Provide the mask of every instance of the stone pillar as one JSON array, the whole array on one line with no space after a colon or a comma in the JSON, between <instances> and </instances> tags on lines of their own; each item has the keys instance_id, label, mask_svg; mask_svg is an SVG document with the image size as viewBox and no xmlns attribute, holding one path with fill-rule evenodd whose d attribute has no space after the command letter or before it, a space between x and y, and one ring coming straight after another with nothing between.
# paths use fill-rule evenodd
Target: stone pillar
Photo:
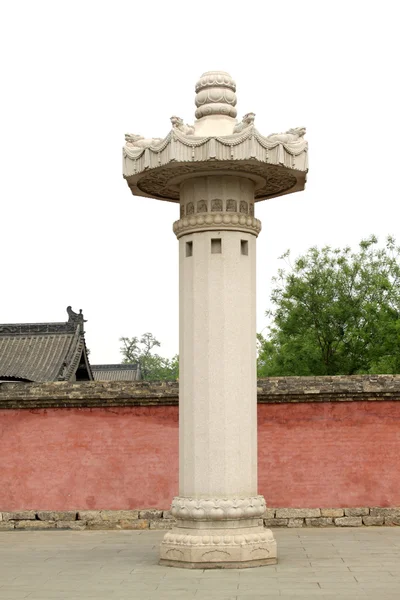
<instances>
[{"instance_id":1,"label":"stone pillar","mask_svg":"<svg viewBox=\"0 0 400 600\"><path fill-rule=\"evenodd\" d=\"M255 311L256 238L262 225L254 216L254 202L304 190L308 167L308 147L303 126L265 137L255 128L255 113L246 113L239 123L236 118L236 83L228 73L221 71L208 71L201 76L195 87L196 121L190 126L177 116L171 116L172 129L165 138L146 138L138 134L125 134L123 153L124 176L133 194L180 203L180 220L174 223L174 231L179 240L180 252L180 480L179 496L172 501L172 513L177 519L177 526L166 534L160 549L161 563L179 567L198 568L228 568L264 565L277 562L276 544L271 531L263 528L264 498L257 494L256 334Z\"/></svg>"},{"instance_id":2,"label":"stone pillar","mask_svg":"<svg viewBox=\"0 0 400 600\"><path fill-rule=\"evenodd\" d=\"M180 187L181 219L173 225L180 247L180 443L179 496L173 500L172 513L178 520L178 525L171 533L167 533L161 547L161 563L196 568L258 566L276 562L276 544L271 532L263 528L261 517L265 511L265 499L257 494L256 331L255 299L256 289L256 238L262 225L254 216L254 182L244 177L229 175L211 175L184 180Z\"/></svg>"}]
</instances>

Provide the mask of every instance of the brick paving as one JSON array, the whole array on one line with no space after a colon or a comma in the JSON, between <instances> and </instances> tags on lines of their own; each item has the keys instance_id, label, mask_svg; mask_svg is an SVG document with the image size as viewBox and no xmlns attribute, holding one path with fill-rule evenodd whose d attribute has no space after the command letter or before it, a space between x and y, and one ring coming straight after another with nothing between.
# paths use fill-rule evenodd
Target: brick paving
<instances>
[{"instance_id":1,"label":"brick paving","mask_svg":"<svg viewBox=\"0 0 400 600\"><path fill-rule=\"evenodd\" d=\"M0 600L24 599L35 600L149 600L178 599L213 600L260 600L326 597L343 599L372 598L380 600L400 598L400 528L372 527L370 528L284 529L275 531L279 549L279 563L273 566L241 570L185 570L158 566L158 546L165 532L160 531L20 531L0 532Z\"/></svg>"}]
</instances>

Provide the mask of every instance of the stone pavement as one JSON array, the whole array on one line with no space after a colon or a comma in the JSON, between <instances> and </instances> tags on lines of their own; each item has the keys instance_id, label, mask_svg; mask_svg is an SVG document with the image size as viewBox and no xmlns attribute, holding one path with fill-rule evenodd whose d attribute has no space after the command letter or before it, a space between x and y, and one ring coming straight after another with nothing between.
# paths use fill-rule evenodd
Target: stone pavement
<instances>
[{"instance_id":1,"label":"stone pavement","mask_svg":"<svg viewBox=\"0 0 400 600\"><path fill-rule=\"evenodd\" d=\"M259 600L327 597L352 600L357 598L400 599L400 528L374 527L368 528L287 529L275 530L279 551L279 563L274 566L241 570L223 570L207 571L179 569L157 566L158 546L165 532L161 531L23 531L0 532L0 600L24 599L37 600L157 600L193 599L198 600Z\"/></svg>"}]
</instances>

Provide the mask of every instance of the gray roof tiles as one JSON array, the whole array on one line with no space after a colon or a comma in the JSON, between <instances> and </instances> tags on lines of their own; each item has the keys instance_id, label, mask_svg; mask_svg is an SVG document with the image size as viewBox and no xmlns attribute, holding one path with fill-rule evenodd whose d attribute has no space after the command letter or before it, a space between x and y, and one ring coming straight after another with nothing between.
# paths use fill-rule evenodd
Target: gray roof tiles
<instances>
[{"instance_id":1,"label":"gray roof tiles","mask_svg":"<svg viewBox=\"0 0 400 600\"><path fill-rule=\"evenodd\" d=\"M36 382L57 381L68 381L74 378L82 360L85 364L88 380L93 378L87 358L83 327L83 316L69 310L69 320L64 323L10 324L0 325L0 379L14 378Z\"/></svg>"},{"instance_id":2,"label":"gray roof tiles","mask_svg":"<svg viewBox=\"0 0 400 600\"><path fill-rule=\"evenodd\" d=\"M140 380L140 369L138 369L136 364L106 364L102 365L91 365L93 376L95 381L133 381Z\"/></svg>"}]
</instances>

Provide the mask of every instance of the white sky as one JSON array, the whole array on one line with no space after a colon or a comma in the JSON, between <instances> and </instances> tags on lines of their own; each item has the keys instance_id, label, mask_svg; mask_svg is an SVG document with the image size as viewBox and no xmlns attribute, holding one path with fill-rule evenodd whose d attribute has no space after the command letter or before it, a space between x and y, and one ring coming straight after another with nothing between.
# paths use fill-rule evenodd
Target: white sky
<instances>
[{"instance_id":1,"label":"white sky","mask_svg":"<svg viewBox=\"0 0 400 600\"><path fill-rule=\"evenodd\" d=\"M120 362L119 337L152 332L161 342L160 354L171 356L178 351L178 244L171 227L179 212L177 204L132 196L122 176L121 150L126 131L161 138L169 132L171 115L177 114L190 124L194 119L194 84L205 70L227 70L237 82L238 118L251 111L256 112L256 127L264 135L306 125L310 163L307 191L257 204L255 213L264 225L258 240L258 331L266 325L265 311L268 305L271 279L281 263L276 259L289 247L295 256L313 245L355 245L372 232L382 239L391 232L400 242L399 157L399 3L392 1L375 2L351 0L330 2L298 0L247 2L110 1L4 0L0 5L1 90L0 95L0 234L1 279L0 322L35 322L67 320L66 305L83 309L92 363Z\"/></svg>"}]
</instances>

